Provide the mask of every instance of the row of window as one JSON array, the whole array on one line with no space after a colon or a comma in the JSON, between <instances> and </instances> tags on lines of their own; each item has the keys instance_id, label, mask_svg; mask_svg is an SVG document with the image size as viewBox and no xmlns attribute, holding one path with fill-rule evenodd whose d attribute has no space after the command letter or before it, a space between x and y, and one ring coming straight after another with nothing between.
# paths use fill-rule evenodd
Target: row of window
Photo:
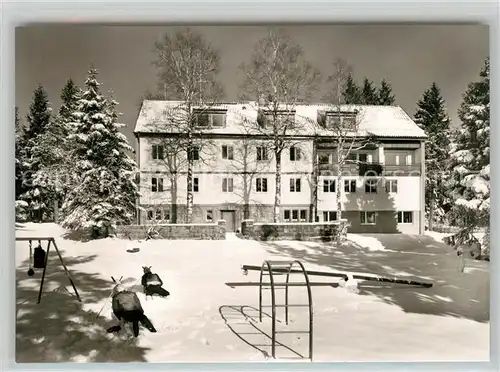
<instances>
[{"instance_id":1,"label":"row of window","mask_svg":"<svg viewBox=\"0 0 500 372\"><path fill-rule=\"evenodd\" d=\"M349 128L354 130L356 123L356 116L351 113L344 113L328 112L323 110L318 112L318 123L324 127L332 127L336 128L341 127ZM223 127L226 125L227 115L227 110L218 110L206 112L205 110L193 110L193 117L194 125L202 128L219 127ZM259 110L257 121L258 125L262 127L269 127L276 119L280 126L291 126L295 125L295 116L296 114L294 110L281 110L276 113L271 112L271 111Z\"/></svg>"},{"instance_id":2,"label":"row of window","mask_svg":"<svg viewBox=\"0 0 500 372\"><path fill-rule=\"evenodd\" d=\"M376 225L377 216L377 212L371 211L360 211L360 221L361 225ZM413 224L413 211L397 211L397 224Z\"/></svg>"},{"instance_id":3,"label":"row of window","mask_svg":"<svg viewBox=\"0 0 500 372\"><path fill-rule=\"evenodd\" d=\"M413 155L406 153L394 153L390 150L386 150L385 157L385 165L407 165L409 166L413 164ZM355 163L373 163L373 155L365 153L349 153L346 158L346 164ZM333 164L335 163L334 158L335 154L326 152L320 152L318 155L318 160L319 164L324 165Z\"/></svg>"},{"instance_id":4,"label":"row of window","mask_svg":"<svg viewBox=\"0 0 500 372\"><path fill-rule=\"evenodd\" d=\"M152 145L152 160L165 160L165 153L163 145ZM256 161L269 161L269 149L263 146L256 146ZM221 145L221 155L222 159L230 160L234 160L234 147L229 145ZM301 149L295 146L291 146L289 153L289 161L300 161L302 158L302 154ZM200 159L200 147L194 146L188 153L188 159L195 161Z\"/></svg>"},{"instance_id":5,"label":"row of window","mask_svg":"<svg viewBox=\"0 0 500 372\"><path fill-rule=\"evenodd\" d=\"M255 192L268 192L268 182L267 178L260 177L255 179ZM336 193L336 180L332 179L325 179L323 182L323 193ZM153 177L151 189L152 192L164 192L163 182L163 178ZM365 183L365 193L378 193L378 180L367 180ZM385 191L388 193L398 193L398 180L385 180ZM355 193L357 188L357 180L344 180L344 193ZM222 192L233 192L234 186L233 178L222 178ZM301 192L301 178L290 178L289 192ZM199 192L199 178L194 176L191 191L195 192Z\"/></svg>"},{"instance_id":6,"label":"row of window","mask_svg":"<svg viewBox=\"0 0 500 372\"><path fill-rule=\"evenodd\" d=\"M285 209L283 212L284 222L307 222L307 209ZM147 215L147 221L154 221L166 223L170 221L170 209L157 208L148 210ZM377 221L377 212L373 211L360 211L360 225L376 225ZM397 224L413 224L413 211L397 211ZM331 222L337 220L337 211L323 211L323 222ZM206 210L205 220L208 222L213 222L213 210Z\"/></svg>"}]
</instances>

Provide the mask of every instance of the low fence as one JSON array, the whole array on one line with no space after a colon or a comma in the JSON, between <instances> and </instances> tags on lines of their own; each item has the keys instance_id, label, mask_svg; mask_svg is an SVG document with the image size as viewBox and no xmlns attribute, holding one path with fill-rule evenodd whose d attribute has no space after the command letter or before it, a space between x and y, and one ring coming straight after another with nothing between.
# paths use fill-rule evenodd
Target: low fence
<instances>
[{"instance_id":1,"label":"low fence","mask_svg":"<svg viewBox=\"0 0 500 372\"><path fill-rule=\"evenodd\" d=\"M148 235L148 230L150 236L154 239L181 240L226 240L226 223L224 220L220 220L216 223L210 224L170 224L148 225L118 225L115 232L117 237L122 238L129 238L135 240L145 239Z\"/></svg>"},{"instance_id":2,"label":"low fence","mask_svg":"<svg viewBox=\"0 0 500 372\"><path fill-rule=\"evenodd\" d=\"M256 223L252 220L243 220L241 234L248 239L261 240L312 240L335 241L340 233L342 242L347 239L347 229L349 225L347 220L341 220L325 223L304 222L296 223Z\"/></svg>"}]
</instances>

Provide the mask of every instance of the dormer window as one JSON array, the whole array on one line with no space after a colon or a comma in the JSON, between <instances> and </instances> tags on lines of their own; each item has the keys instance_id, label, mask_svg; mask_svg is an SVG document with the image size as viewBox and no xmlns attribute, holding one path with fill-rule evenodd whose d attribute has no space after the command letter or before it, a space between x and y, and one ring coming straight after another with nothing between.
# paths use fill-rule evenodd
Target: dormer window
<instances>
[{"instance_id":1,"label":"dormer window","mask_svg":"<svg viewBox=\"0 0 500 372\"><path fill-rule=\"evenodd\" d=\"M220 127L224 127L226 124L226 110L196 110L196 108L193 112L195 125L198 127L207 128Z\"/></svg>"},{"instance_id":2,"label":"dormer window","mask_svg":"<svg viewBox=\"0 0 500 372\"><path fill-rule=\"evenodd\" d=\"M356 130L356 114L352 112L346 112L324 111L322 110L318 112L318 116L317 120L319 125L326 128L335 129L351 130L354 131Z\"/></svg>"},{"instance_id":3,"label":"dormer window","mask_svg":"<svg viewBox=\"0 0 500 372\"><path fill-rule=\"evenodd\" d=\"M280 110L275 112L267 110L259 110L257 120L258 125L263 128L268 127L272 127L275 125L282 128L285 127L293 127L295 123L295 110Z\"/></svg>"}]
</instances>

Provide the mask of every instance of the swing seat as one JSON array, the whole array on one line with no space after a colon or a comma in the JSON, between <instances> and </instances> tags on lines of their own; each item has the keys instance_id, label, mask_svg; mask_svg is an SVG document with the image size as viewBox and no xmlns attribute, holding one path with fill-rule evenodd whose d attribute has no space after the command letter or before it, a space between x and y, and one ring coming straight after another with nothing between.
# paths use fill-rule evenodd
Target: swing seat
<instances>
[{"instance_id":1,"label":"swing seat","mask_svg":"<svg viewBox=\"0 0 500 372\"><path fill-rule=\"evenodd\" d=\"M33 267L38 269L42 269L45 267L45 263L46 253L41 246L39 246L34 249L34 253L33 258L34 258Z\"/></svg>"}]
</instances>

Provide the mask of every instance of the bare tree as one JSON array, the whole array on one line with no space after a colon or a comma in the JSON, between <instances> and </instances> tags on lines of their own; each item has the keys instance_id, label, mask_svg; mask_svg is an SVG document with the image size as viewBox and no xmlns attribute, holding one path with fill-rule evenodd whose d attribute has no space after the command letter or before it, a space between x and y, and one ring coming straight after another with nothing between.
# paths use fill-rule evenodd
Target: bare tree
<instances>
[{"instance_id":1,"label":"bare tree","mask_svg":"<svg viewBox=\"0 0 500 372\"><path fill-rule=\"evenodd\" d=\"M250 218L250 205L257 207L264 205L258 197L258 193L267 193L268 187L267 178L262 177L258 182L256 177L271 168L269 159L265 159L257 160L257 146L259 143L256 139L255 134L250 132L248 125L245 125L245 117L241 116L239 120L242 133L240 138L234 142L234 146L228 146L226 149L227 154L223 154L228 162L226 169L229 173L236 175L236 182L233 189L233 193L236 194L243 204L243 218L246 219Z\"/></svg>"},{"instance_id":2,"label":"bare tree","mask_svg":"<svg viewBox=\"0 0 500 372\"><path fill-rule=\"evenodd\" d=\"M360 125L363 118L363 110L358 106L344 104L343 95L349 76L352 72L351 68L343 59L336 59L332 65L333 69L332 74L328 79L328 90L325 99L327 103L326 109L319 113L318 117L319 129L319 134L333 144L335 148L333 163L334 163L334 174L336 174L336 199L337 219L341 219L342 213L342 180L344 167L349 164L353 164L364 165L365 163L352 158L351 154L375 144L375 138L369 133L361 130ZM376 168L368 170L374 175L379 172ZM315 166L317 168L320 162L316 159ZM315 171L316 175L319 176L319 171ZM365 182L373 182L369 180Z\"/></svg>"},{"instance_id":3,"label":"bare tree","mask_svg":"<svg viewBox=\"0 0 500 372\"><path fill-rule=\"evenodd\" d=\"M245 76L242 86L243 98L257 101L256 108L258 112L257 123L254 123L254 130L266 140L267 148L273 153L276 163L275 178L274 222L278 222L280 218L281 190L281 155L284 150L292 145L292 135L297 135L297 129L295 123L295 108L298 104L307 102L316 90L320 79L319 71L312 66L305 58L303 49L293 40L288 36L270 31L268 36L260 40L255 46L250 63L243 63L241 67ZM263 153L259 157L267 156Z\"/></svg>"},{"instance_id":4,"label":"bare tree","mask_svg":"<svg viewBox=\"0 0 500 372\"><path fill-rule=\"evenodd\" d=\"M165 97L180 100L177 104L168 106L163 114L162 119L155 123L158 132L165 134L167 147L170 153L176 155L182 153L187 164L187 175L186 222L191 224L193 211L193 170L194 162L203 159L211 146L207 142L205 132L210 125L207 121L207 112L214 108L223 94L222 89L217 80L220 64L219 53L198 33L186 29L171 35L165 35L162 41L155 44L157 57L155 64L158 70L159 85L164 87Z\"/></svg>"}]
</instances>

